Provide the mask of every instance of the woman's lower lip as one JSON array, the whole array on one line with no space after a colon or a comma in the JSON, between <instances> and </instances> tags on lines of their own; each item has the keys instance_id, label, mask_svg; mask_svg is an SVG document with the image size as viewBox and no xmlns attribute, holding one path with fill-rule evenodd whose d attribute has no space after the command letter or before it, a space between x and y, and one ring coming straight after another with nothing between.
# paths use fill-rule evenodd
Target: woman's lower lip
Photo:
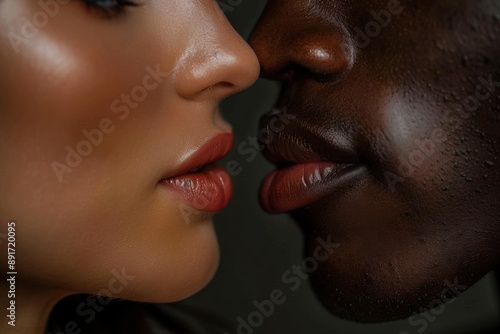
<instances>
[{"instance_id":1,"label":"woman's lower lip","mask_svg":"<svg viewBox=\"0 0 500 334\"><path fill-rule=\"evenodd\" d=\"M196 173L188 173L168 179L162 180L161 184L167 188L174 191L181 196L182 200L189 206L197 210L209 212L216 212L221 210L227 206L232 195L232 181L230 176L222 166L211 165Z\"/></svg>"},{"instance_id":2,"label":"woman's lower lip","mask_svg":"<svg viewBox=\"0 0 500 334\"><path fill-rule=\"evenodd\" d=\"M340 164L325 162L313 162L298 164L282 169L273 172L267 176L262 185L260 192L260 198L263 208L270 213L281 213L294 210L308 205L320 200L333 192L335 188L343 182L345 178L349 176L350 172L356 169L360 165Z\"/></svg>"}]
</instances>

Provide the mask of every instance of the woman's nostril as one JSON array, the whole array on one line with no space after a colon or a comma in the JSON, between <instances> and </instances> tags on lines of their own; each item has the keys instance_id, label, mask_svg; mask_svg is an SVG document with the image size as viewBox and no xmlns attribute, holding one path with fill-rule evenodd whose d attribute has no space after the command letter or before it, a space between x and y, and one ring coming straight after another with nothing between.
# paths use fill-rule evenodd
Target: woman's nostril
<instances>
[{"instance_id":1,"label":"woman's nostril","mask_svg":"<svg viewBox=\"0 0 500 334\"><path fill-rule=\"evenodd\" d=\"M206 88L204 93L218 96L221 100L235 93L238 89L234 84L226 81L222 82L220 82Z\"/></svg>"},{"instance_id":2,"label":"woman's nostril","mask_svg":"<svg viewBox=\"0 0 500 334\"><path fill-rule=\"evenodd\" d=\"M185 59L186 65L179 67L179 72L176 76L175 86L179 95L185 98L192 99L199 99L205 97L221 99L244 89L253 84L258 77L259 71L259 65L256 56L245 42L242 40L237 43L228 43L223 46L219 46L217 51L210 54L204 51L200 51L191 55Z\"/></svg>"}]
</instances>

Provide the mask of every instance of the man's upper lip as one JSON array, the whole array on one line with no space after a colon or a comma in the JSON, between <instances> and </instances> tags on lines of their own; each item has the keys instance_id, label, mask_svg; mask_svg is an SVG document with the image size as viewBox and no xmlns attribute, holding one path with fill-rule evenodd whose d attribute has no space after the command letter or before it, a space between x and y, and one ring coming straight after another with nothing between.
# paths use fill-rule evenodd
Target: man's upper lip
<instances>
[{"instance_id":1,"label":"man's upper lip","mask_svg":"<svg viewBox=\"0 0 500 334\"><path fill-rule=\"evenodd\" d=\"M162 178L165 179L176 177L187 173L192 170L211 164L225 157L231 151L234 141L234 137L233 133L221 133L212 137L202 144L198 148L188 152L174 172Z\"/></svg>"},{"instance_id":2,"label":"man's upper lip","mask_svg":"<svg viewBox=\"0 0 500 334\"><path fill-rule=\"evenodd\" d=\"M321 130L312 129L298 123L299 120L295 118L280 131L273 131L272 127L271 116L265 116L261 122L261 130L266 135L262 137L270 140L263 140L264 146L264 155L272 162L278 164L293 164L311 162L329 162L341 164L353 164L359 162L359 158L355 152L351 141L344 135L340 134L328 135L329 138L333 137L337 140L327 140Z\"/></svg>"}]
</instances>

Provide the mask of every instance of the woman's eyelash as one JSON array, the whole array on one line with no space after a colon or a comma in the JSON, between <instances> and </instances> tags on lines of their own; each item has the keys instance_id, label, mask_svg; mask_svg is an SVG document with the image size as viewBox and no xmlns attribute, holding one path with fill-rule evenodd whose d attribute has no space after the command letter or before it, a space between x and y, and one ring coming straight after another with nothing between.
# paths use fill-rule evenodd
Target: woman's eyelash
<instances>
[{"instance_id":1,"label":"woman's eyelash","mask_svg":"<svg viewBox=\"0 0 500 334\"><path fill-rule=\"evenodd\" d=\"M124 13L127 7L136 7L141 5L134 0L84 0L84 1L88 7L93 8L100 10L109 15L122 14Z\"/></svg>"}]
</instances>

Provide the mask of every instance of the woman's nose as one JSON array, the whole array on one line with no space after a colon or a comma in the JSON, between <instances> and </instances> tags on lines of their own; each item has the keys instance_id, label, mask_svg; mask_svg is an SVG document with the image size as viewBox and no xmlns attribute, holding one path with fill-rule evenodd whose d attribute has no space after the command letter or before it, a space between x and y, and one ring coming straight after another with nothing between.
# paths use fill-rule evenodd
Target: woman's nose
<instances>
[{"instance_id":1,"label":"woman's nose","mask_svg":"<svg viewBox=\"0 0 500 334\"><path fill-rule=\"evenodd\" d=\"M340 23L326 22L323 18L303 15L305 9L300 7L305 5L306 1L296 1L292 2L282 1L271 1L257 25L250 39L250 44L255 51L260 62L262 76L274 80L286 80L295 72L303 72L319 80L334 80L351 68L354 61L354 47L350 40L349 35Z\"/></svg>"},{"instance_id":2,"label":"woman's nose","mask_svg":"<svg viewBox=\"0 0 500 334\"><path fill-rule=\"evenodd\" d=\"M244 40L238 34L226 19L214 0L212 6L204 8L205 16L211 18L202 24L194 23L193 26L196 31L192 36L190 43L191 47L186 50L179 63L179 69L176 73L175 83L178 94L184 98L191 99L202 99L207 98L220 100L252 85L259 76L259 66L257 58L254 52Z\"/></svg>"}]
</instances>

